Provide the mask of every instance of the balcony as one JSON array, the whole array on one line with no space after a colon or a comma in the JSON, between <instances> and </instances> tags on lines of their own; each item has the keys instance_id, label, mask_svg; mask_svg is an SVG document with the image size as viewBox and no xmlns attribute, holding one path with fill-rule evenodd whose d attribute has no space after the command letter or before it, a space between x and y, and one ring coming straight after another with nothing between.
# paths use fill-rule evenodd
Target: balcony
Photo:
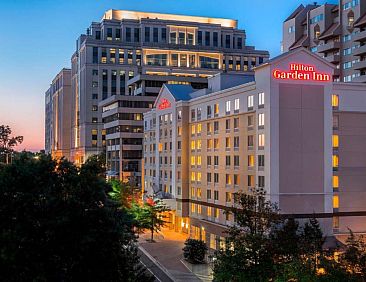
<instances>
[{"instance_id":1,"label":"balcony","mask_svg":"<svg viewBox=\"0 0 366 282\"><path fill-rule=\"evenodd\" d=\"M366 83L366 75L362 75L358 77L355 77L352 81L352 82L359 83Z\"/></svg>"},{"instance_id":2,"label":"balcony","mask_svg":"<svg viewBox=\"0 0 366 282\"><path fill-rule=\"evenodd\" d=\"M361 46L358 48L354 50L353 54L356 56L360 56L364 54L366 54L366 45L362 45L364 46Z\"/></svg>"},{"instance_id":3,"label":"balcony","mask_svg":"<svg viewBox=\"0 0 366 282\"><path fill-rule=\"evenodd\" d=\"M329 55L326 57L325 58L328 62L333 63L338 63L340 60L340 55L336 55L332 54L333 55Z\"/></svg>"},{"instance_id":4,"label":"balcony","mask_svg":"<svg viewBox=\"0 0 366 282\"><path fill-rule=\"evenodd\" d=\"M366 40L366 30L355 34L353 37L355 42L365 42Z\"/></svg>"},{"instance_id":5,"label":"balcony","mask_svg":"<svg viewBox=\"0 0 366 282\"><path fill-rule=\"evenodd\" d=\"M329 52L335 50L340 49L340 42L334 41L330 42L326 44L320 45L318 47L318 53L322 53Z\"/></svg>"},{"instance_id":6,"label":"balcony","mask_svg":"<svg viewBox=\"0 0 366 282\"><path fill-rule=\"evenodd\" d=\"M359 62L358 62L354 64L353 63L353 67L355 70L359 70L366 69L366 60L364 60Z\"/></svg>"}]
</instances>

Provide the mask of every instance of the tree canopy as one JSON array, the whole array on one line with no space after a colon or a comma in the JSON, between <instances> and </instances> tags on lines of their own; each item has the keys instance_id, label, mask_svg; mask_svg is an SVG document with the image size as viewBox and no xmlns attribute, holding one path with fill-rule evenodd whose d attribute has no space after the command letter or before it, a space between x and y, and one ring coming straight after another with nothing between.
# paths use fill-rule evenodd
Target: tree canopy
<instances>
[{"instance_id":1,"label":"tree canopy","mask_svg":"<svg viewBox=\"0 0 366 282\"><path fill-rule=\"evenodd\" d=\"M139 264L135 242L135 236L132 230L132 220L131 216L112 202L107 200L106 191L109 187L102 176L103 169L96 159L90 159L80 169L64 159L52 160L50 156L42 155L37 159L31 158L25 154L14 161L11 165L0 167L0 223L1 229L0 242L0 281L138 281L151 279Z\"/></svg>"}]
</instances>

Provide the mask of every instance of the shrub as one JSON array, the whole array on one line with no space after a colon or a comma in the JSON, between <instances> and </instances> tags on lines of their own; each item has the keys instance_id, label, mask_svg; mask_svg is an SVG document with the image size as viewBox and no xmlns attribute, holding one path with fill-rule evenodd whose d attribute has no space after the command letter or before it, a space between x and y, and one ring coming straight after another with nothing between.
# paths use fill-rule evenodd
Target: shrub
<instances>
[{"instance_id":1,"label":"shrub","mask_svg":"<svg viewBox=\"0 0 366 282\"><path fill-rule=\"evenodd\" d=\"M205 256L207 251L207 247L204 241L200 240L192 239L187 239L185 242L185 246L183 249L183 253L184 259L185 259L189 262L194 264L203 263L205 259Z\"/></svg>"}]
</instances>

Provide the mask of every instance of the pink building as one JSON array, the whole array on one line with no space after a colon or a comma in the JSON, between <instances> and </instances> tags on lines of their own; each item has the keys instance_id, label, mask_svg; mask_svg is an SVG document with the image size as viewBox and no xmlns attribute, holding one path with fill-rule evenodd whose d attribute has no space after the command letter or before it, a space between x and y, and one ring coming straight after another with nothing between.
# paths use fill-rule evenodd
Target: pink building
<instances>
[{"instance_id":1,"label":"pink building","mask_svg":"<svg viewBox=\"0 0 366 282\"><path fill-rule=\"evenodd\" d=\"M366 233L366 145L366 85L355 83L336 83L332 81L334 66L325 60L301 47L281 55L256 68L253 81L238 85L237 81L230 87L228 78L218 75L209 80L209 89L196 91L183 86L163 86L153 109L144 115L145 126L144 161L144 190L166 199L173 211L171 217L171 228L177 231L190 233L194 237L206 240L212 249L217 247L225 227L233 223L233 218L223 212L232 205L232 193L249 190L254 187L263 187L272 201L278 203L282 213L295 216L300 219L316 216L320 221L327 236L347 234L349 228L358 233Z\"/></svg>"}]
</instances>

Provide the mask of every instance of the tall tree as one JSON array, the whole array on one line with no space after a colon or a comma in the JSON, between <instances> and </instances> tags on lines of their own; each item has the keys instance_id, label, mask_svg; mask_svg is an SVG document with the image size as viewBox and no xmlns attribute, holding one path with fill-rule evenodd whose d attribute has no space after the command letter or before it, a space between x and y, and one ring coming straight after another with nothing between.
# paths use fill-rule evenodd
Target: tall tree
<instances>
[{"instance_id":1,"label":"tall tree","mask_svg":"<svg viewBox=\"0 0 366 282\"><path fill-rule=\"evenodd\" d=\"M166 215L165 213L170 211L170 209L163 201L159 199L155 199L149 196L146 201L142 205L137 203L133 203L130 212L134 217L137 229L141 231L145 230L149 230L151 233L151 237L150 241L153 242L154 240L154 233L159 231L167 224Z\"/></svg>"},{"instance_id":2,"label":"tall tree","mask_svg":"<svg viewBox=\"0 0 366 282\"><path fill-rule=\"evenodd\" d=\"M23 136L18 136L12 137L11 135L12 131L10 127L6 125L0 125L0 156L5 156L5 163L8 164L9 162L9 158L14 150L14 147L22 143L23 141Z\"/></svg>"},{"instance_id":3,"label":"tall tree","mask_svg":"<svg viewBox=\"0 0 366 282\"><path fill-rule=\"evenodd\" d=\"M105 190L108 189L108 185L100 174L103 170L98 163L92 159L86 162L82 167L78 168L65 160L52 160L50 156L41 155L37 160L24 154L11 165L0 167L0 281L138 281L145 280L150 281L143 268L139 263L130 216L124 211L107 201Z\"/></svg>"},{"instance_id":4,"label":"tall tree","mask_svg":"<svg viewBox=\"0 0 366 282\"><path fill-rule=\"evenodd\" d=\"M346 241L346 245L344 253L341 256L341 260L347 269L364 280L366 280L366 247L365 238L361 235L357 236L349 229L350 234Z\"/></svg>"},{"instance_id":5,"label":"tall tree","mask_svg":"<svg viewBox=\"0 0 366 282\"><path fill-rule=\"evenodd\" d=\"M255 189L252 194L238 193L234 196L235 206L230 210L234 215L236 223L234 226L230 227L227 233L225 248L221 248L216 254L216 259L214 263L214 279L217 281L268 281L271 277L274 271L273 255L271 251L269 235L273 227L280 224L281 220L277 206L266 199L265 193L259 189Z\"/></svg>"}]
</instances>

